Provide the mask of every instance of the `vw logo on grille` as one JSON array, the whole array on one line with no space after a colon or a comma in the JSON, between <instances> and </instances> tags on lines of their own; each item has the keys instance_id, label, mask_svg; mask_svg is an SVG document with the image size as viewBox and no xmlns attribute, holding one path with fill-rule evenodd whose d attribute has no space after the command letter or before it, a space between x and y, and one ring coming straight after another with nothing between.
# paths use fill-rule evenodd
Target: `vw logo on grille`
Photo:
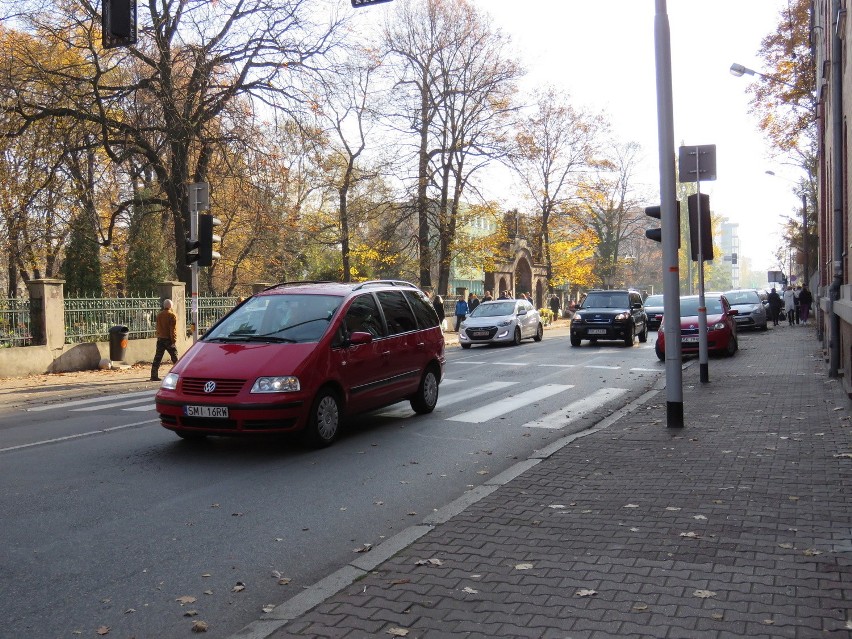
<instances>
[{"instance_id":1,"label":"vw logo on grille","mask_svg":"<svg viewBox=\"0 0 852 639\"><path fill-rule=\"evenodd\" d=\"M215 381L209 381L205 383L204 387L204 391L207 393L211 393L215 391L216 387L216 385Z\"/></svg>"}]
</instances>

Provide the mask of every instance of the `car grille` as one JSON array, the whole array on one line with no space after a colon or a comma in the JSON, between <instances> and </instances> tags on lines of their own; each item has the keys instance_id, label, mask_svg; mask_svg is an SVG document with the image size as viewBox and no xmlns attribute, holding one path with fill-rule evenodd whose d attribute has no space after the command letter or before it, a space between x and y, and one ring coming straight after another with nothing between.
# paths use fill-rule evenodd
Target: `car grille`
<instances>
[{"instance_id":1,"label":"car grille","mask_svg":"<svg viewBox=\"0 0 852 639\"><path fill-rule=\"evenodd\" d=\"M496 334L499 328L492 326L490 327L478 327L465 329L467 336L473 341L481 340L486 341L492 339ZM488 333L485 335L474 335L471 333L476 332L481 333L484 331Z\"/></svg>"},{"instance_id":2,"label":"car grille","mask_svg":"<svg viewBox=\"0 0 852 639\"><path fill-rule=\"evenodd\" d=\"M699 334L699 330L698 326L693 328L682 328L681 331L681 335L684 336L694 336Z\"/></svg>"},{"instance_id":3,"label":"car grille","mask_svg":"<svg viewBox=\"0 0 852 639\"><path fill-rule=\"evenodd\" d=\"M610 325L612 322L612 317L608 316L601 316L599 317L595 315L584 315L583 318L585 324L594 325Z\"/></svg>"},{"instance_id":4,"label":"car grille","mask_svg":"<svg viewBox=\"0 0 852 639\"><path fill-rule=\"evenodd\" d=\"M237 395L245 384L247 380L221 379L199 378L186 378L181 380L181 390L186 395L194 395L208 397L232 397ZM208 382L215 382L215 389L211 392L205 392L205 387Z\"/></svg>"}]
</instances>

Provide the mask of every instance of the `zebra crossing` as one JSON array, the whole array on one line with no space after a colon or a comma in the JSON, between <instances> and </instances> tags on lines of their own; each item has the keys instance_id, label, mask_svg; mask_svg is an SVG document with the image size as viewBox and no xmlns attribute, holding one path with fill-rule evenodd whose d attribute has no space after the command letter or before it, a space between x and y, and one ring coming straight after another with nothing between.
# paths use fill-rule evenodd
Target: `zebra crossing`
<instances>
[{"instance_id":1,"label":"zebra crossing","mask_svg":"<svg viewBox=\"0 0 852 639\"><path fill-rule=\"evenodd\" d=\"M443 379L435 416L451 422L481 424L513 413L538 402L560 396L570 399L574 384L548 384L521 390L518 381L495 381L471 384L471 380L461 377ZM30 413L51 410L66 410L73 413L88 413L118 409L123 412L155 414L154 397L157 391L150 390L113 396L89 398L27 408ZM627 393L628 388L613 388L600 389L568 403L558 410L523 424L524 428L561 429L591 412ZM534 364L519 362L482 362L478 360L463 360L463 364L498 366L581 367L593 369L619 370L618 366L559 364ZM376 412L381 417L405 419L415 415L406 401ZM631 372L660 372L651 368L630 368ZM453 406L464 403L464 410L454 411Z\"/></svg>"}]
</instances>

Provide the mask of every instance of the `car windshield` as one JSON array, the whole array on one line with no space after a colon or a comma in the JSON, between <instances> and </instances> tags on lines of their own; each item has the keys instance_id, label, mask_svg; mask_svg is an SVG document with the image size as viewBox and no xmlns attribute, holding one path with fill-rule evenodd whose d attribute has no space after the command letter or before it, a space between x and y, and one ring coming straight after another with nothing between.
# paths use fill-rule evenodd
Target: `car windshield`
<instances>
[{"instance_id":1,"label":"car windshield","mask_svg":"<svg viewBox=\"0 0 852 639\"><path fill-rule=\"evenodd\" d=\"M583 302L581 308L629 308L628 296L626 293L589 293Z\"/></svg>"},{"instance_id":2,"label":"car windshield","mask_svg":"<svg viewBox=\"0 0 852 639\"><path fill-rule=\"evenodd\" d=\"M663 295L651 295L646 298L645 303L644 301L645 306L663 306Z\"/></svg>"},{"instance_id":3,"label":"car windshield","mask_svg":"<svg viewBox=\"0 0 852 639\"><path fill-rule=\"evenodd\" d=\"M689 297L687 298L681 298L680 305L680 313L681 317L697 316L698 312L699 298L695 297ZM722 314L722 306L721 299L717 297L705 297L705 306L708 314Z\"/></svg>"},{"instance_id":4,"label":"car windshield","mask_svg":"<svg viewBox=\"0 0 852 639\"><path fill-rule=\"evenodd\" d=\"M515 311L515 301L510 301L508 302L484 303L476 307L469 317L489 317L513 315Z\"/></svg>"},{"instance_id":5,"label":"car windshield","mask_svg":"<svg viewBox=\"0 0 852 639\"><path fill-rule=\"evenodd\" d=\"M272 342L317 342L328 328L331 319L343 300L341 296L292 294L283 295L265 295L254 297L228 315L204 336L204 341L221 341L234 342L249 341Z\"/></svg>"},{"instance_id":6,"label":"car windshield","mask_svg":"<svg viewBox=\"0 0 852 639\"><path fill-rule=\"evenodd\" d=\"M744 304L756 304L760 303L760 299L759 295L756 291L744 290L742 291L733 291L726 293L729 303L733 305Z\"/></svg>"}]
</instances>

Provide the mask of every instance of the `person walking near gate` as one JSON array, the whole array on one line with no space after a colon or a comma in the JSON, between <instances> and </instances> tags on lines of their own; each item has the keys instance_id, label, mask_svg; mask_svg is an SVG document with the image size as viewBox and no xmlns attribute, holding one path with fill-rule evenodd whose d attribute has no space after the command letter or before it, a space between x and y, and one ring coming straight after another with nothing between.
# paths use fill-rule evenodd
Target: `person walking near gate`
<instances>
[{"instance_id":1,"label":"person walking near gate","mask_svg":"<svg viewBox=\"0 0 852 639\"><path fill-rule=\"evenodd\" d=\"M795 294L792 286L788 286L784 293L784 309L787 316L788 325L793 326L795 322L796 304L795 306Z\"/></svg>"},{"instance_id":2,"label":"person walking near gate","mask_svg":"<svg viewBox=\"0 0 852 639\"><path fill-rule=\"evenodd\" d=\"M173 303L171 299L165 299L162 304L163 310L157 315L156 322L156 350L152 365L150 381L161 381L159 377L159 369L165 352L169 353L173 365L177 363L178 359L178 355L176 347L177 335L177 317L172 309Z\"/></svg>"}]
</instances>

